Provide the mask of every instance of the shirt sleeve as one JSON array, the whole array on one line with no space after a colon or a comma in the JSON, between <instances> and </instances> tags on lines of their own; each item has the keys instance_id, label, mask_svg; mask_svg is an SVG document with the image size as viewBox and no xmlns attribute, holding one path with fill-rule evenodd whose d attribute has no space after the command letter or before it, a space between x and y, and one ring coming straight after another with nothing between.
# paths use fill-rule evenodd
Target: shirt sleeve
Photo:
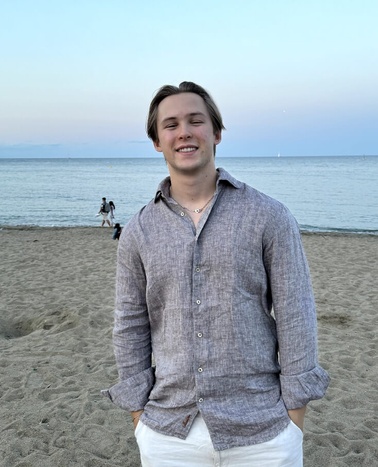
<instances>
[{"instance_id":1,"label":"shirt sleeve","mask_svg":"<svg viewBox=\"0 0 378 467\"><path fill-rule=\"evenodd\" d=\"M126 410L132 411L141 410L145 406L154 383L154 370L152 366L152 357L150 329L146 300L146 280L142 263L133 233L127 227L120 237L117 259L116 294L116 303L114 320L113 339L114 351L119 377L119 383L107 390L102 391L103 395L107 396L117 405Z\"/></svg>"},{"instance_id":2,"label":"shirt sleeve","mask_svg":"<svg viewBox=\"0 0 378 467\"><path fill-rule=\"evenodd\" d=\"M326 371L318 365L317 344L317 325L315 304L308 265L302 244L299 228L295 219L283 205L281 212L275 216L273 221L267 230L264 252L264 260L270 283L274 313L276 321L280 364L281 368L280 381L283 400L288 410L300 408L306 405L310 400L319 399L324 395L329 383L329 377Z\"/></svg>"}]
</instances>

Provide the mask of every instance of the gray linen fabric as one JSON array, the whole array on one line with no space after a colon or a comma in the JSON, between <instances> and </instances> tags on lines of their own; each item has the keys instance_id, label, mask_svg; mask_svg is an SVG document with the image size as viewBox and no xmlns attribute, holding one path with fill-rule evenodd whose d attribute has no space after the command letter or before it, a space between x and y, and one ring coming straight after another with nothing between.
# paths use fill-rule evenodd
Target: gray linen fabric
<instances>
[{"instance_id":1,"label":"gray linen fabric","mask_svg":"<svg viewBox=\"0 0 378 467\"><path fill-rule=\"evenodd\" d=\"M123 230L119 243L114 338L114 347L120 382L103 393L124 410L134 411L144 408L143 423L163 434L185 438L196 415L200 411L208 427L215 449L219 450L263 442L273 438L289 424L287 410L302 407L311 400L323 397L329 381L327 373L318 365L317 354L316 315L310 277L297 223L286 207L277 201L236 180L223 169L218 169L217 191L213 201L204 212L197 229L184 209L169 197L169 177L161 183L155 198L132 219ZM156 367L152 366L152 351Z\"/></svg>"}]
</instances>

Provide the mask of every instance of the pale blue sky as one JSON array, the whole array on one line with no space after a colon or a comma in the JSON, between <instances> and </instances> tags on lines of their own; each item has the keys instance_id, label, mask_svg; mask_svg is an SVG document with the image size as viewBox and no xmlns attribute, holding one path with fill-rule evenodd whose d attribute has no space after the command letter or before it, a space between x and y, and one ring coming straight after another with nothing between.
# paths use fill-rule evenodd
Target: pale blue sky
<instances>
[{"instance_id":1,"label":"pale blue sky","mask_svg":"<svg viewBox=\"0 0 378 467\"><path fill-rule=\"evenodd\" d=\"M4 0L0 7L0 157L112 157L155 156L155 152L145 134L145 121L149 103L155 91L163 84L177 84L184 80L196 81L210 92L220 108L227 130L217 151L217 156L314 155L378 155L378 0L202 0L198 1L144 0Z\"/></svg>"}]
</instances>

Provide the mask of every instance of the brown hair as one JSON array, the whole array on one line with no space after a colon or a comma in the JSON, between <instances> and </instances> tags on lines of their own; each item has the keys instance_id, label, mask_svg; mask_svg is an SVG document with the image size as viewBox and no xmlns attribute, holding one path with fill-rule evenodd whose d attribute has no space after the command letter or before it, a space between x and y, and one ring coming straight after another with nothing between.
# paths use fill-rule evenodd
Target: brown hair
<instances>
[{"instance_id":1,"label":"brown hair","mask_svg":"<svg viewBox=\"0 0 378 467\"><path fill-rule=\"evenodd\" d=\"M214 133L220 133L225 128L223 124L221 113L209 93L202 87L192 82L183 81L179 86L167 85L162 86L157 92L150 104L146 126L147 136L154 142L158 142L157 120L158 106L166 97L186 92L198 94L204 101L212 122Z\"/></svg>"}]
</instances>

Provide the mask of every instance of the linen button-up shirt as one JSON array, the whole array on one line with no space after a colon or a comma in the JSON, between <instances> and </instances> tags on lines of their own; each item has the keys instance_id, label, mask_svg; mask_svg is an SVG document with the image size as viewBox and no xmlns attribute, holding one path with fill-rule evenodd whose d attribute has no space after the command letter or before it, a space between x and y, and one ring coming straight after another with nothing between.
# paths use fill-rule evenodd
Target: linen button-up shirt
<instances>
[{"instance_id":1,"label":"linen button-up shirt","mask_svg":"<svg viewBox=\"0 0 378 467\"><path fill-rule=\"evenodd\" d=\"M315 306L308 268L297 223L284 205L234 178L223 169L219 169L215 196L202 215L196 228L186 211L169 196L170 177L160 184L154 199L130 220L122 232L118 249L115 321L113 339L120 382L104 392L115 404L129 411L144 409L141 420L154 431L185 439L197 412L201 412L216 450L264 442L277 436L289 423L288 410L302 407L312 400L323 396L328 385L328 374L318 365Z\"/></svg>"}]
</instances>

